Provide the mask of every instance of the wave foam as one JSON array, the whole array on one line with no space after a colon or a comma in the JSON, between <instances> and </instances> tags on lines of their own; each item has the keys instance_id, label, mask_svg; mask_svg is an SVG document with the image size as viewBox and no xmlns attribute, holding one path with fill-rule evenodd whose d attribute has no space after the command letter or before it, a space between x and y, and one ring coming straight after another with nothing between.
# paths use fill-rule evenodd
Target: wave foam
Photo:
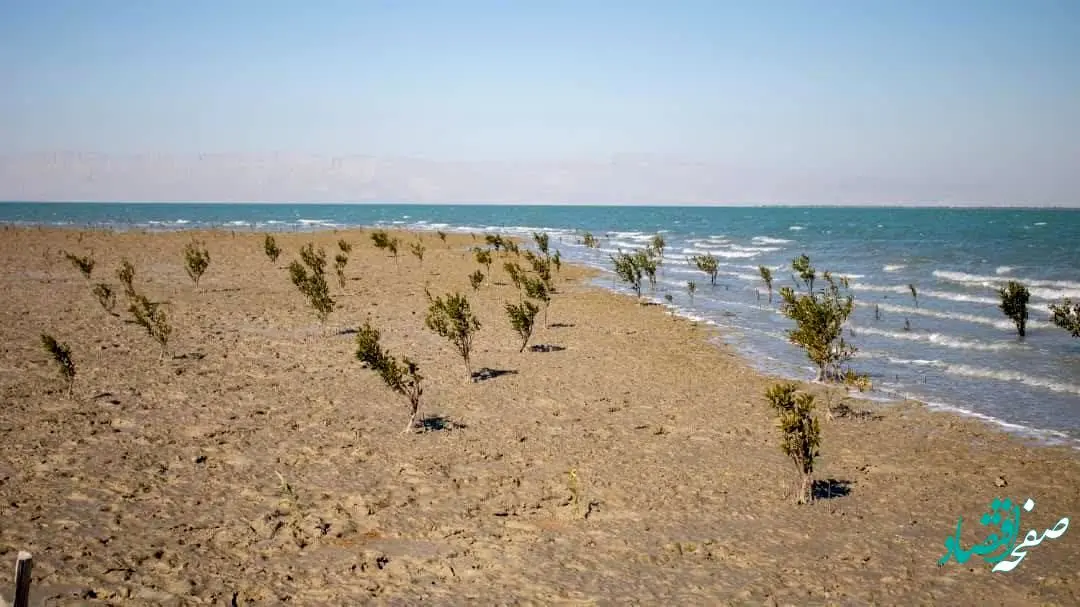
<instances>
[{"instance_id":1,"label":"wave foam","mask_svg":"<svg viewBox=\"0 0 1080 607\"><path fill-rule=\"evenodd\" d=\"M895 272L903 269L907 267L905 264L891 264L883 266L883 271L888 272Z\"/></svg>"},{"instance_id":2,"label":"wave foam","mask_svg":"<svg viewBox=\"0 0 1080 607\"><path fill-rule=\"evenodd\" d=\"M1049 379L1032 376L1019 372L987 369L968 365L947 363L937 360L912 360L888 357L889 362L897 364L906 364L938 368L949 374L980 379L989 379L1018 382L1033 387L1041 388L1057 392L1075 394L1080 395L1080 385L1070 384Z\"/></svg>"},{"instance_id":3,"label":"wave foam","mask_svg":"<svg viewBox=\"0 0 1080 607\"><path fill-rule=\"evenodd\" d=\"M788 244L794 242L793 240L763 236L756 236L751 239L752 243L770 245L777 245Z\"/></svg>"},{"instance_id":4,"label":"wave foam","mask_svg":"<svg viewBox=\"0 0 1080 607\"><path fill-rule=\"evenodd\" d=\"M940 333L896 332L869 327L851 327L855 330L856 335L861 334L875 335L891 339L922 342L950 348L966 350L997 351L1020 347L1011 343L988 343L963 339Z\"/></svg>"}]
</instances>

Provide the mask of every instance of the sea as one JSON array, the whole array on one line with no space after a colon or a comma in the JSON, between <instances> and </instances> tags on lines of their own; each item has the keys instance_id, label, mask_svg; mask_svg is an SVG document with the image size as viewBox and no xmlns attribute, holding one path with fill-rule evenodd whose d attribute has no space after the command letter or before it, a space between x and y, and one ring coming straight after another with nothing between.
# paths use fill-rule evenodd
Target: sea
<instances>
[{"instance_id":1,"label":"sea","mask_svg":"<svg viewBox=\"0 0 1080 607\"><path fill-rule=\"evenodd\" d=\"M0 203L0 224L81 228L172 230L216 228L270 232L372 227L523 236L545 231L564 259L604 271L595 285L629 294L630 289L613 278L611 255L644 247L658 233L667 243L655 288L645 286L644 295L683 316L719 327L722 339L740 351L759 371L805 381L816 375L802 350L789 343L786 333L794 324L779 312L779 287L793 285L791 261L801 253L809 256L814 267L848 279L856 306L844 338L859 349L851 366L870 375L875 388L868 396L882 401L917 400L931 407L978 418L1041 443L1080 447L1080 341L1050 322L1049 304L1067 298L1080 301L1080 210L1036 209L828 207L732 207L349 204ZM1013 323L998 309L997 289L1010 280L1022 281L1031 291L1027 336L1019 339ZM720 259L720 275L715 287L687 258L707 252ZM758 266L768 266L774 273L774 296L771 305ZM581 240L586 231L598 238L599 248L585 247ZM692 301L686 286L689 280L698 285Z\"/></svg>"}]
</instances>

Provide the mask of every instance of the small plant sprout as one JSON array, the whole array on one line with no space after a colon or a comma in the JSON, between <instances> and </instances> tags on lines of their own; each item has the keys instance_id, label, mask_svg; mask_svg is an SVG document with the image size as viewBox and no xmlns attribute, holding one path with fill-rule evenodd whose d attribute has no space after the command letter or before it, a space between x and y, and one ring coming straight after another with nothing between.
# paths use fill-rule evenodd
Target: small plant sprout
<instances>
[{"instance_id":1,"label":"small plant sprout","mask_svg":"<svg viewBox=\"0 0 1080 607\"><path fill-rule=\"evenodd\" d=\"M515 288L519 290L522 289L524 279L526 275L524 269L519 266L516 262L508 261L504 263L504 269Z\"/></svg>"},{"instance_id":2,"label":"small plant sprout","mask_svg":"<svg viewBox=\"0 0 1080 607\"><path fill-rule=\"evenodd\" d=\"M796 282L801 281L806 287L808 293L813 293L813 286L816 279L816 269L810 265L810 260L807 255L803 254L793 260L792 267L797 277Z\"/></svg>"},{"instance_id":3,"label":"small plant sprout","mask_svg":"<svg viewBox=\"0 0 1080 607\"><path fill-rule=\"evenodd\" d=\"M80 257L71 253L65 253L64 254L65 258L69 260L75 268L79 270L86 280L90 280L95 264L92 252L86 256Z\"/></svg>"},{"instance_id":4,"label":"small plant sprout","mask_svg":"<svg viewBox=\"0 0 1080 607\"><path fill-rule=\"evenodd\" d=\"M715 287L717 277L719 270L719 263L716 257L709 253L702 255L696 255L691 259L697 269L707 274L710 278L710 284Z\"/></svg>"},{"instance_id":5,"label":"small plant sprout","mask_svg":"<svg viewBox=\"0 0 1080 607\"><path fill-rule=\"evenodd\" d=\"M781 450L795 463L799 476L798 488L795 495L796 503L801 504L807 503L813 499L813 472L815 459L819 454L818 449L820 442L820 428L817 418L813 415L814 405L814 396L807 393L796 393L796 386L792 384L775 384L766 391L766 396L777 417L777 424L782 436Z\"/></svg>"},{"instance_id":6,"label":"small plant sprout","mask_svg":"<svg viewBox=\"0 0 1080 607\"><path fill-rule=\"evenodd\" d=\"M399 239L395 237L388 242L387 249L391 254L394 258L396 263L398 256L400 241Z\"/></svg>"},{"instance_id":7,"label":"small plant sprout","mask_svg":"<svg viewBox=\"0 0 1080 607\"><path fill-rule=\"evenodd\" d=\"M643 250L639 250L633 254L634 263L647 277L649 281L651 289L655 289L656 284L657 262L654 256L654 252L650 247Z\"/></svg>"},{"instance_id":8,"label":"small plant sprout","mask_svg":"<svg viewBox=\"0 0 1080 607\"><path fill-rule=\"evenodd\" d=\"M485 278L485 276L481 270L478 269L469 275L470 284L474 291L478 291L482 284Z\"/></svg>"},{"instance_id":9,"label":"small plant sprout","mask_svg":"<svg viewBox=\"0 0 1080 607\"><path fill-rule=\"evenodd\" d=\"M505 247L505 242L501 235L493 234L485 234L485 243L489 246L496 252L498 252Z\"/></svg>"},{"instance_id":10,"label":"small plant sprout","mask_svg":"<svg viewBox=\"0 0 1080 607\"><path fill-rule=\"evenodd\" d=\"M614 266L615 274L624 282L628 283L634 291L639 299L641 295L642 268L636 262L635 256L620 251L617 255L611 256Z\"/></svg>"},{"instance_id":11,"label":"small plant sprout","mask_svg":"<svg viewBox=\"0 0 1080 607\"><path fill-rule=\"evenodd\" d=\"M547 320L548 310L551 300L551 292L547 283L538 277L527 276L523 278L521 283L527 297L543 302L544 306L544 327L548 326Z\"/></svg>"},{"instance_id":12,"label":"small plant sprout","mask_svg":"<svg viewBox=\"0 0 1080 607\"><path fill-rule=\"evenodd\" d=\"M521 337L522 341L519 353L524 351L535 327L535 318L539 311L538 307L530 301L525 300L518 304L506 303L505 307L512 329Z\"/></svg>"},{"instance_id":13,"label":"small plant sprout","mask_svg":"<svg viewBox=\"0 0 1080 607\"><path fill-rule=\"evenodd\" d=\"M919 307L918 300L918 294L916 286L912 282L908 286L914 301L915 307L917 308Z\"/></svg>"},{"instance_id":14,"label":"small plant sprout","mask_svg":"<svg viewBox=\"0 0 1080 607\"><path fill-rule=\"evenodd\" d=\"M376 230L370 234L370 238L371 238L375 247L381 250L385 250L389 248L391 240L387 232L380 230Z\"/></svg>"},{"instance_id":15,"label":"small plant sprout","mask_svg":"<svg viewBox=\"0 0 1080 607\"><path fill-rule=\"evenodd\" d=\"M135 290L133 285L133 281L135 276L135 269L130 261L125 258L123 258L117 271L117 276L124 288L125 295L130 299L134 298L135 294Z\"/></svg>"},{"instance_id":16,"label":"small plant sprout","mask_svg":"<svg viewBox=\"0 0 1080 607\"><path fill-rule=\"evenodd\" d=\"M445 245L447 242L447 233L441 230L437 230L437 235L441 242Z\"/></svg>"},{"instance_id":17,"label":"small plant sprout","mask_svg":"<svg viewBox=\"0 0 1080 607\"><path fill-rule=\"evenodd\" d=\"M1026 324L1028 317L1027 305L1030 295L1028 289L1020 283L1015 281L1009 281L1005 286L999 289L998 293L1001 300L999 307L1005 315L1013 321L1020 337L1024 337L1026 332Z\"/></svg>"},{"instance_id":18,"label":"small plant sprout","mask_svg":"<svg viewBox=\"0 0 1080 607\"><path fill-rule=\"evenodd\" d=\"M826 271L823 276L828 286L819 292L810 291L798 294L790 287L783 287L780 292L782 300L781 312L796 323L796 328L788 331L789 340L794 344L803 348L812 362L818 367L818 381L826 381L839 379L840 366L854 356L856 349L843 340L843 327L854 308L854 301L848 290L847 280L842 278L837 281ZM808 273L809 260L805 255L793 262L793 267L809 288L814 279L813 268Z\"/></svg>"},{"instance_id":19,"label":"small plant sprout","mask_svg":"<svg viewBox=\"0 0 1080 607\"><path fill-rule=\"evenodd\" d=\"M380 333L366 322L357 333L357 358L367 367L377 372L386 385L394 391L409 398L410 417L403 433L409 433L415 425L420 409L423 377L419 373L417 364L405 357L400 362L383 350L379 343Z\"/></svg>"},{"instance_id":20,"label":"small plant sprout","mask_svg":"<svg viewBox=\"0 0 1080 607\"><path fill-rule=\"evenodd\" d=\"M694 297L695 293L697 289L697 285L696 282L691 280L687 282L687 290L690 300L690 304L693 305Z\"/></svg>"},{"instance_id":21,"label":"small plant sprout","mask_svg":"<svg viewBox=\"0 0 1080 607\"><path fill-rule=\"evenodd\" d=\"M338 247L341 252L347 255L351 253L352 249L352 245L344 239L339 239L338 243Z\"/></svg>"},{"instance_id":22,"label":"small plant sprout","mask_svg":"<svg viewBox=\"0 0 1080 607\"><path fill-rule=\"evenodd\" d=\"M557 273L561 272L561 252L557 249L554 254L550 257L552 263L554 266Z\"/></svg>"},{"instance_id":23,"label":"small plant sprout","mask_svg":"<svg viewBox=\"0 0 1080 607\"><path fill-rule=\"evenodd\" d=\"M339 282L340 288L344 290L346 283L346 277L344 271L349 259L347 252L340 252L335 255L334 262L334 268Z\"/></svg>"},{"instance_id":24,"label":"small plant sprout","mask_svg":"<svg viewBox=\"0 0 1080 607\"><path fill-rule=\"evenodd\" d=\"M410 251L419 261L422 265L425 250L425 246L421 241L417 241L410 244Z\"/></svg>"},{"instance_id":25,"label":"small plant sprout","mask_svg":"<svg viewBox=\"0 0 1080 607\"><path fill-rule=\"evenodd\" d=\"M671 316L674 321L675 318L675 308L673 304L673 294L668 293L663 296L666 302L670 308Z\"/></svg>"},{"instance_id":26,"label":"small plant sprout","mask_svg":"<svg viewBox=\"0 0 1080 607\"><path fill-rule=\"evenodd\" d=\"M589 232L585 232L582 239L581 243L585 245L588 248L598 248L599 246L598 240Z\"/></svg>"},{"instance_id":27,"label":"small plant sprout","mask_svg":"<svg viewBox=\"0 0 1080 607\"><path fill-rule=\"evenodd\" d=\"M132 298L129 310L133 317L136 324L144 328L147 332L160 346L159 362L163 361L166 355L168 343L172 330L165 314L158 303L152 302L142 295L136 294Z\"/></svg>"},{"instance_id":28,"label":"small plant sprout","mask_svg":"<svg viewBox=\"0 0 1080 607\"><path fill-rule=\"evenodd\" d=\"M768 290L768 302L772 304L773 298L773 275L771 269L761 264L758 269L762 279Z\"/></svg>"},{"instance_id":29,"label":"small plant sprout","mask_svg":"<svg viewBox=\"0 0 1080 607\"><path fill-rule=\"evenodd\" d=\"M75 377L76 377L76 367L71 355L71 348L66 344L60 343L50 335L42 333L41 338L43 348L48 352L59 368L61 374L67 383L67 389L69 397L73 394Z\"/></svg>"},{"instance_id":30,"label":"small plant sprout","mask_svg":"<svg viewBox=\"0 0 1080 607\"><path fill-rule=\"evenodd\" d=\"M272 263L276 263L281 253L281 249L277 246L276 239L271 234L265 234L264 239L264 251L266 255Z\"/></svg>"},{"instance_id":31,"label":"small plant sprout","mask_svg":"<svg viewBox=\"0 0 1080 607\"><path fill-rule=\"evenodd\" d=\"M1059 304L1051 304L1050 309L1053 315L1051 320L1053 324L1067 331L1074 337L1080 338L1080 302L1073 303L1070 299L1066 298Z\"/></svg>"},{"instance_id":32,"label":"small plant sprout","mask_svg":"<svg viewBox=\"0 0 1080 607\"><path fill-rule=\"evenodd\" d=\"M200 279L208 267L210 262L210 256L205 246L205 244L199 241L193 241L185 246L184 252L185 264L185 268L189 276L192 280L195 288L197 291Z\"/></svg>"},{"instance_id":33,"label":"small plant sprout","mask_svg":"<svg viewBox=\"0 0 1080 607\"><path fill-rule=\"evenodd\" d=\"M493 262L491 251L480 248L474 248L474 257L477 263L484 266L489 276L491 272L491 266Z\"/></svg>"},{"instance_id":34,"label":"small plant sprout","mask_svg":"<svg viewBox=\"0 0 1080 607\"><path fill-rule=\"evenodd\" d=\"M103 309L109 313L115 315L114 310L116 302L115 294L110 286L104 283L98 283L93 287L92 292Z\"/></svg>"},{"instance_id":35,"label":"small plant sprout","mask_svg":"<svg viewBox=\"0 0 1080 607\"><path fill-rule=\"evenodd\" d=\"M451 342L463 359L469 380L473 379L470 358L474 337L482 326L471 310L467 298L463 295L455 293L440 297L432 298L428 292L429 307L425 321L426 327Z\"/></svg>"},{"instance_id":36,"label":"small plant sprout","mask_svg":"<svg viewBox=\"0 0 1080 607\"><path fill-rule=\"evenodd\" d=\"M662 260L664 256L664 251L666 246L666 242L661 234L657 234L650 240L650 247L655 250L660 259Z\"/></svg>"},{"instance_id":37,"label":"small plant sprout","mask_svg":"<svg viewBox=\"0 0 1080 607\"><path fill-rule=\"evenodd\" d=\"M513 241L508 239L503 241L503 249L506 254L513 254L516 256L520 255L520 251L518 245Z\"/></svg>"},{"instance_id":38,"label":"small plant sprout","mask_svg":"<svg viewBox=\"0 0 1080 607\"><path fill-rule=\"evenodd\" d=\"M334 300L330 297L329 288L325 278L326 255L322 247L316 251L312 243L307 243L300 252L302 262L295 260L289 266L290 277L293 283L308 299L320 322L325 322L335 305Z\"/></svg>"},{"instance_id":39,"label":"small plant sprout","mask_svg":"<svg viewBox=\"0 0 1080 607\"><path fill-rule=\"evenodd\" d=\"M546 257L549 255L549 242L550 244L549 234L540 232L542 233L534 233L533 238L540 253Z\"/></svg>"}]
</instances>

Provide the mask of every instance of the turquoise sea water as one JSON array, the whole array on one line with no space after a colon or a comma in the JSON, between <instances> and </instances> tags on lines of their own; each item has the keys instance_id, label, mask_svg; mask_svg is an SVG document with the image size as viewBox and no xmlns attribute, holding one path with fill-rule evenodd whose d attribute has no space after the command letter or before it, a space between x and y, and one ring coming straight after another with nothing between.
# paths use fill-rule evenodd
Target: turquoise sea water
<instances>
[{"instance_id":1,"label":"turquoise sea water","mask_svg":"<svg viewBox=\"0 0 1080 607\"><path fill-rule=\"evenodd\" d=\"M801 252L809 255L815 267L849 277L857 303L848 340L860 349L853 366L872 375L877 398L908 397L984 419L1042 440L1080 445L1080 341L1048 322L1047 304L1068 296L1080 300L1080 210L751 207L616 207L547 206L7 203L0 204L0 224L82 226L168 230L216 227L240 230L285 231L383 225L403 228L522 235L546 230L566 259L608 270L612 253L644 246L655 233L662 233L668 246L653 298L660 301L670 292L680 313L724 327L726 338L763 371L804 379L814 377L802 351L787 342L785 332L791 325L768 300L757 266L773 267L776 288L791 284L790 261ZM995 288L1009 279L1022 280L1032 292L1027 338L1019 339L1010 321L998 311ZM711 288L707 277L688 265L685 257L709 251L722 261L719 283ZM600 249L589 249L577 243L585 230L600 238ZM692 305L685 290L688 279L699 285ZM626 291L607 277L596 284ZM907 285L914 284L919 292L917 308Z\"/></svg>"}]
</instances>

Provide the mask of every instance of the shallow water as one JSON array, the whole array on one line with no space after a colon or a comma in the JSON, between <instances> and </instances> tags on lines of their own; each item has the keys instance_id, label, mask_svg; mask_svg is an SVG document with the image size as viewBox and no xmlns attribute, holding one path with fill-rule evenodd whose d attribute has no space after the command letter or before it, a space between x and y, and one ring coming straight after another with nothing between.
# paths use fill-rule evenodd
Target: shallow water
<instances>
[{"instance_id":1,"label":"shallow water","mask_svg":"<svg viewBox=\"0 0 1080 607\"><path fill-rule=\"evenodd\" d=\"M785 332L791 325L769 301L756 267L763 264L774 269L775 290L791 284L790 259L805 252L816 268L849 277L857 305L847 339L859 348L855 367L871 374L878 397L906 397L973 415L1046 440L1080 444L1080 341L1048 322L1047 304L1065 297L1080 298L1080 210L838 208L477 206L457 205L369 205L0 203L0 222L23 225L87 226L168 230L214 227L239 230L286 231L381 225L401 228L524 235L547 230L565 258L609 271L611 253L645 246L654 234L662 233L666 241L665 260L651 295L659 301L669 292L681 313L728 328L728 338L762 370L800 379L814 376L802 352L787 342ZM996 287L1013 278L1024 282L1031 292L1029 332L1023 340L997 308ZM686 257L708 251L720 259L722 271L714 288L704 274L689 266ZM599 249L588 249L578 242L586 229L599 238ZM692 304L685 288L690 279L699 287ZM913 299L908 284L915 284L919 300ZM610 289L611 279L596 282Z\"/></svg>"}]
</instances>

